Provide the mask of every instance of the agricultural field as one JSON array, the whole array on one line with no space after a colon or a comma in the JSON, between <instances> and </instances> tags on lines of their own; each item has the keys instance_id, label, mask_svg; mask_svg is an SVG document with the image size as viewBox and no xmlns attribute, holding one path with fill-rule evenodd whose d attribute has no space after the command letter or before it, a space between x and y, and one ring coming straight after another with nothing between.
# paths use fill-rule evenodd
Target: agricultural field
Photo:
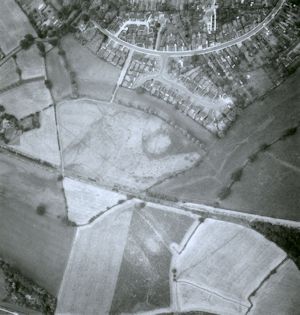
<instances>
[{"instance_id":1,"label":"agricultural field","mask_svg":"<svg viewBox=\"0 0 300 315\"><path fill-rule=\"evenodd\" d=\"M22 84L22 85L1 93L0 96L0 104L4 105L6 112L13 115L19 119L36 112L40 111L53 103L48 89L45 87L44 80L39 80Z\"/></svg>"},{"instance_id":2,"label":"agricultural field","mask_svg":"<svg viewBox=\"0 0 300 315\"><path fill-rule=\"evenodd\" d=\"M132 216L132 207L124 205L117 209L105 214L99 218L90 225L78 229L68 264L66 269L58 298L58 302L56 314L108 314L110 308L118 277L121 262Z\"/></svg>"},{"instance_id":3,"label":"agricultural field","mask_svg":"<svg viewBox=\"0 0 300 315\"><path fill-rule=\"evenodd\" d=\"M63 181L63 184L66 196L68 207L68 219L74 222L79 225L87 224L91 220L102 213L106 211L120 202L126 200L126 196L119 194L119 193L107 190L85 183L65 177Z\"/></svg>"},{"instance_id":4,"label":"agricultural field","mask_svg":"<svg viewBox=\"0 0 300 315\"><path fill-rule=\"evenodd\" d=\"M191 216L187 216L181 213L175 213L151 207L151 205L140 210L136 210L133 214L131 222L127 241L121 266L115 293L110 312L113 314L130 313L139 313L152 310L169 307L170 303L169 273L172 254L170 247L173 242L180 242L184 235L195 219Z\"/></svg>"},{"instance_id":5,"label":"agricultural field","mask_svg":"<svg viewBox=\"0 0 300 315\"><path fill-rule=\"evenodd\" d=\"M53 106L40 112L40 126L39 128L24 132L20 137L20 140L18 144L12 145L13 148L20 152L25 153L35 158L43 160L53 164L60 165L60 156L56 128L54 110Z\"/></svg>"},{"instance_id":6,"label":"agricultural field","mask_svg":"<svg viewBox=\"0 0 300 315\"><path fill-rule=\"evenodd\" d=\"M153 188L153 191L163 193L168 196L176 196L180 199L207 204L214 204L218 199L218 192L230 182L232 173L246 163L250 155L256 152L263 143L268 144L279 138L287 128L297 126L300 120L300 109L298 105L300 94L297 84L300 72L298 71L264 99L253 104L244 110L242 114L229 131L226 137L213 142L208 148L208 153L199 166L181 176L176 177ZM271 147L269 152L264 152L259 155L257 160L246 167L240 180L232 188L232 194L228 198L219 202L219 206L232 209L256 214L288 219L300 219L299 206L299 198L297 198L299 187L299 161L297 153L299 149L298 134L286 139L287 145L282 141ZM287 149L296 154L288 154L296 157L286 163L279 160L290 159L287 154ZM270 154L274 154L279 159L275 159Z\"/></svg>"},{"instance_id":7,"label":"agricultural field","mask_svg":"<svg viewBox=\"0 0 300 315\"><path fill-rule=\"evenodd\" d=\"M300 307L299 295L300 289L300 276L299 271L295 265L291 260L287 260L269 280L262 287L260 292L251 299L253 303L253 307L249 313L250 315L271 314L298 314Z\"/></svg>"},{"instance_id":8,"label":"agricultural field","mask_svg":"<svg viewBox=\"0 0 300 315\"><path fill-rule=\"evenodd\" d=\"M62 183L56 180L58 175L55 171L38 166L31 162L16 158L1 151L0 156L0 214L1 218L0 223L0 256L11 265L16 267L23 275L31 279L54 295L58 292L69 254L72 244L74 233L74 228L70 227L65 224L63 219L66 214L66 207L62 190ZM43 211L37 211L41 206Z\"/></svg>"},{"instance_id":9,"label":"agricultural field","mask_svg":"<svg viewBox=\"0 0 300 315\"><path fill-rule=\"evenodd\" d=\"M21 74L23 80L29 79L37 77L44 77L45 75L45 67L43 58L40 56L38 48L34 45L28 50L22 50L17 54L17 58L16 60L18 65L22 72L22 76Z\"/></svg>"},{"instance_id":10,"label":"agricultural field","mask_svg":"<svg viewBox=\"0 0 300 315\"><path fill-rule=\"evenodd\" d=\"M72 93L72 88L70 76L67 70L63 59L58 53L58 49L54 47L46 56L46 63L48 78L52 83L52 93L55 100L58 101L71 95Z\"/></svg>"},{"instance_id":11,"label":"agricultural field","mask_svg":"<svg viewBox=\"0 0 300 315\"><path fill-rule=\"evenodd\" d=\"M66 53L66 57L70 66L70 71L75 72L75 79L78 85L78 91L79 95L93 98L101 100L110 100L117 83L121 70L106 62L100 59L86 48L85 48L71 36L68 36L62 39L62 47Z\"/></svg>"},{"instance_id":12,"label":"agricultural field","mask_svg":"<svg viewBox=\"0 0 300 315\"><path fill-rule=\"evenodd\" d=\"M24 37L24 35L29 33L35 35L35 32L33 28L25 15L14 0L1 0L0 21L0 47L5 54L10 52L19 45L19 41Z\"/></svg>"},{"instance_id":13,"label":"agricultural field","mask_svg":"<svg viewBox=\"0 0 300 315\"><path fill-rule=\"evenodd\" d=\"M181 133L158 118L137 110L128 108L112 103L104 103L82 99L62 102L58 106L59 121L61 133L64 163L67 171L74 172L112 185L115 184L141 190L146 188L168 175L191 167L198 161L202 153L198 146L187 139Z\"/></svg>"},{"instance_id":14,"label":"agricultural field","mask_svg":"<svg viewBox=\"0 0 300 315\"><path fill-rule=\"evenodd\" d=\"M179 310L184 311L200 310L220 314L244 314L250 307L249 299L256 290L264 297L264 288L260 286L268 276L272 277L272 273L287 259L287 254L274 244L268 241L260 234L250 229L236 224L206 219L197 229L179 254L174 253L171 267L176 269L176 282L173 289L177 294L177 305ZM299 277L299 270L295 273Z\"/></svg>"},{"instance_id":15,"label":"agricultural field","mask_svg":"<svg viewBox=\"0 0 300 315\"><path fill-rule=\"evenodd\" d=\"M1 94L1 90L19 81L19 77L16 71L16 65L14 60L12 59L10 59L0 67L0 92Z\"/></svg>"}]
</instances>

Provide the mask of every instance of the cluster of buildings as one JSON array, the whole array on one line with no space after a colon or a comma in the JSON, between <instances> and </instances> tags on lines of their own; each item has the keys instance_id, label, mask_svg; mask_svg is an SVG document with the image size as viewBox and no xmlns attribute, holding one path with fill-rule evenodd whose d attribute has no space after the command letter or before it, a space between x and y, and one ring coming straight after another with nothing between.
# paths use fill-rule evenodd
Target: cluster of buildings
<instances>
[{"instance_id":1,"label":"cluster of buildings","mask_svg":"<svg viewBox=\"0 0 300 315\"><path fill-rule=\"evenodd\" d=\"M0 144L3 143L7 144L15 141L19 139L20 135L24 132L31 130L40 126L39 114L37 113L24 118L19 120L14 116L5 112L5 109L3 105L0 105Z\"/></svg>"},{"instance_id":2,"label":"cluster of buildings","mask_svg":"<svg viewBox=\"0 0 300 315\"><path fill-rule=\"evenodd\" d=\"M19 3L28 16L37 28L41 31L46 30L50 27L58 29L63 25L63 21L57 16L57 11L54 7L49 1L39 0L18 0Z\"/></svg>"},{"instance_id":3,"label":"cluster of buildings","mask_svg":"<svg viewBox=\"0 0 300 315\"><path fill-rule=\"evenodd\" d=\"M94 26L92 22L90 22L86 24L79 24L77 32L75 34L76 39L84 46L88 48L92 52L100 58L112 64L113 65L121 68L124 64L126 60L127 56L129 52L129 49L109 39L96 28Z\"/></svg>"},{"instance_id":4,"label":"cluster of buildings","mask_svg":"<svg viewBox=\"0 0 300 315\"><path fill-rule=\"evenodd\" d=\"M158 61L156 57L148 55L137 53L133 55L131 62L128 68L122 84L122 86L123 86L127 88L135 88L137 84L138 85L139 85L139 81L144 79L148 77L146 76L153 75L158 69Z\"/></svg>"}]
</instances>

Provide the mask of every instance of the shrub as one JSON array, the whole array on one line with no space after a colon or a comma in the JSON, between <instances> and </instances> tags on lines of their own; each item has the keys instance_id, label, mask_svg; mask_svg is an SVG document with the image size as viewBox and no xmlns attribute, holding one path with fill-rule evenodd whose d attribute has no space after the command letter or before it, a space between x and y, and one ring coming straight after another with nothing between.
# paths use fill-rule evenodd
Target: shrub
<instances>
[{"instance_id":1,"label":"shrub","mask_svg":"<svg viewBox=\"0 0 300 315\"><path fill-rule=\"evenodd\" d=\"M242 176L243 170L244 169L240 168L238 169L231 174L231 177L232 181L237 182L238 180L239 182Z\"/></svg>"},{"instance_id":2,"label":"shrub","mask_svg":"<svg viewBox=\"0 0 300 315\"><path fill-rule=\"evenodd\" d=\"M228 187L224 187L219 191L218 196L219 199L222 200L226 199L231 193L231 188L227 186Z\"/></svg>"},{"instance_id":3,"label":"shrub","mask_svg":"<svg viewBox=\"0 0 300 315\"><path fill-rule=\"evenodd\" d=\"M270 146L269 144L263 143L261 146L260 144L259 151L263 151L262 152L267 150Z\"/></svg>"},{"instance_id":4,"label":"shrub","mask_svg":"<svg viewBox=\"0 0 300 315\"><path fill-rule=\"evenodd\" d=\"M254 153L252 153L248 158L248 159L250 162L254 162L258 157L258 153L256 152Z\"/></svg>"},{"instance_id":5,"label":"shrub","mask_svg":"<svg viewBox=\"0 0 300 315\"><path fill-rule=\"evenodd\" d=\"M45 82L44 82L46 87L49 89L53 88L52 87L52 82L49 80L45 80Z\"/></svg>"},{"instance_id":6,"label":"shrub","mask_svg":"<svg viewBox=\"0 0 300 315\"><path fill-rule=\"evenodd\" d=\"M46 212L46 206L44 204L40 204L36 209L37 214L40 215L44 215Z\"/></svg>"},{"instance_id":7,"label":"shrub","mask_svg":"<svg viewBox=\"0 0 300 315\"><path fill-rule=\"evenodd\" d=\"M296 134L298 128L297 127L294 127L286 129L280 139L283 140L288 137L293 135Z\"/></svg>"}]
</instances>

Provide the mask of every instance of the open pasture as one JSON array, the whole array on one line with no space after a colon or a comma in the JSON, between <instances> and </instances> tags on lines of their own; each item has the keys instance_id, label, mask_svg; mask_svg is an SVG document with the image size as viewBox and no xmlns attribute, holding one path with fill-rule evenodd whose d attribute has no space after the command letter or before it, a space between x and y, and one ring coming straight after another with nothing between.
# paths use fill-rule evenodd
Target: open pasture
<instances>
[{"instance_id":1,"label":"open pasture","mask_svg":"<svg viewBox=\"0 0 300 315\"><path fill-rule=\"evenodd\" d=\"M46 63L48 78L52 83L52 93L55 100L58 101L62 99L71 95L72 93L72 89L70 76L67 70L63 59L58 53L58 49L54 47L46 56Z\"/></svg>"},{"instance_id":2,"label":"open pasture","mask_svg":"<svg viewBox=\"0 0 300 315\"><path fill-rule=\"evenodd\" d=\"M0 91L5 88L19 81L19 77L16 71L16 65L14 60L12 59L11 59L6 62L0 67Z\"/></svg>"},{"instance_id":3,"label":"open pasture","mask_svg":"<svg viewBox=\"0 0 300 315\"><path fill-rule=\"evenodd\" d=\"M35 158L52 163L53 164L60 165L60 156L57 137L56 126L55 121L54 110L53 106L40 112L40 127L29 131L24 132L20 137L19 143L12 146L15 149L23 153L25 153Z\"/></svg>"},{"instance_id":4,"label":"open pasture","mask_svg":"<svg viewBox=\"0 0 300 315\"><path fill-rule=\"evenodd\" d=\"M17 63L22 72L22 79L25 79L24 80L33 78L38 77L45 76L45 67L43 58L40 56L38 48L34 45L28 50L21 50L17 55Z\"/></svg>"},{"instance_id":5,"label":"open pasture","mask_svg":"<svg viewBox=\"0 0 300 315\"><path fill-rule=\"evenodd\" d=\"M19 119L29 115L36 112L40 111L50 105L52 102L51 96L48 89L46 88L43 80L36 81L25 83L19 86L4 92L0 94L0 104L3 104L6 110L6 112L13 115Z\"/></svg>"},{"instance_id":6,"label":"open pasture","mask_svg":"<svg viewBox=\"0 0 300 315\"><path fill-rule=\"evenodd\" d=\"M101 100L110 100L111 98L121 72L121 70L95 56L91 51L84 47L71 36L63 37L62 46L66 53L66 57L70 66L70 71L75 72L75 79L78 85L78 91L79 95L85 96Z\"/></svg>"},{"instance_id":7,"label":"open pasture","mask_svg":"<svg viewBox=\"0 0 300 315\"><path fill-rule=\"evenodd\" d=\"M5 55L10 52L19 45L19 41L24 37L24 35L29 33L35 35L35 32L28 19L22 11L14 0L1 0L0 21L0 46Z\"/></svg>"},{"instance_id":8,"label":"open pasture","mask_svg":"<svg viewBox=\"0 0 300 315\"><path fill-rule=\"evenodd\" d=\"M189 141L176 130L168 125L160 119L137 110L110 103L99 102L81 99L74 101L66 101L59 104L58 109L62 141L63 154L66 170L84 174L87 177L103 181L109 184L116 184L140 190L148 187L160 179L173 173L193 166L200 157L199 147ZM167 141L159 142L161 134ZM159 145L159 152L153 147Z\"/></svg>"}]
</instances>

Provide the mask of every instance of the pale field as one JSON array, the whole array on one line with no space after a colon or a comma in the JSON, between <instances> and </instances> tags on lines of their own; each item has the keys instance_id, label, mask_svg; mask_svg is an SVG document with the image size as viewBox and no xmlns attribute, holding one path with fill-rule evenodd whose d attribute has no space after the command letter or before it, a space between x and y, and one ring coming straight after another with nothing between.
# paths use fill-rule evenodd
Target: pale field
<instances>
[{"instance_id":1,"label":"pale field","mask_svg":"<svg viewBox=\"0 0 300 315\"><path fill-rule=\"evenodd\" d=\"M115 192L110 191L85 183L65 177L63 181L63 184L67 200L68 208L68 218L72 221L79 225L82 224L86 224L95 216L105 211L115 205L121 200L126 200L126 196L120 194Z\"/></svg>"},{"instance_id":2,"label":"pale field","mask_svg":"<svg viewBox=\"0 0 300 315\"><path fill-rule=\"evenodd\" d=\"M19 269L22 274L48 290L52 294L56 295L58 291L67 262L72 243L74 232L74 228L69 227L63 223L61 218L66 215L65 203L62 191L62 183L57 181L58 174L54 172L50 172L40 167L35 166L30 162L26 162L1 153L0 158L0 239L0 255L6 261ZM44 204L47 212L43 215L38 215L36 209L39 204Z\"/></svg>"},{"instance_id":3,"label":"pale field","mask_svg":"<svg viewBox=\"0 0 300 315\"><path fill-rule=\"evenodd\" d=\"M35 36L36 34L33 28L25 15L14 0L1 0L0 21L0 46L2 50L6 54L11 51L19 45L19 41L24 37L24 35L29 33Z\"/></svg>"},{"instance_id":4,"label":"pale field","mask_svg":"<svg viewBox=\"0 0 300 315\"><path fill-rule=\"evenodd\" d=\"M18 82L19 78L19 77L16 72L16 68L15 61L12 59L11 59L6 62L0 67L0 90L14 83Z\"/></svg>"},{"instance_id":5,"label":"pale field","mask_svg":"<svg viewBox=\"0 0 300 315\"><path fill-rule=\"evenodd\" d=\"M300 274L298 269L294 263L290 260L287 260L278 270L275 274L270 277L268 281L264 284L254 297L251 299L254 305L249 314L252 315L271 315L275 314L290 315L294 315L299 314L300 306L300 301L299 297L300 293Z\"/></svg>"},{"instance_id":6,"label":"pale field","mask_svg":"<svg viewBox=\"0 0 300 315\"><path fill-rule=\"evenodd\" d=\"M63 154L66 169L111 184L118 184L138 189L145 189L160 179L173 173L190 167L200 158L199 148L190 142L177 131L158 118L133 109L129 109L112 103L103 103L84 100L77 100L60 103L58 109L62 140ZM150 137L157 135L159 131L168 136L171 143L163 156L155 156L149 154L146 140Z\"/></svg>"},{"instance_id":7,"label":"pale field","mask_svg":"<svg viewBox=\"0 0 300 315\"><path fill-rule=\"evenodd\" d=\"M40 112L40 122L41 126L39 128L24 132L20 137L19 144L12 145L13 148L23 153L25 153L33 157L58 165L60 164L60 156L57 137L55 120L54 111L54 107L50 107L45 110Z\"/></svg>"},{"instance_id":8,"label":"pale field","mask_svg":"<svg viewBox=\"0 0 300 315\"><path fill-rule=\"evenodd\" d=\"M36 77L45 76L45 71L44 62L43 58L39 55L39 51L37 47L34 45L28 50L21 50L17 55L17 63L19 67L22 71L22 79L25 79L24 80Z\"/></svg>"},{"instance_id":9,"label":"pale field","mask_svg":"<svg viewBox=\"0 0 300 315\"><path fill-rule=\"evenodd\" d=\"M20 86L7 91L0 94L0 104L4 105L6 112L15 116L19 119L29 115L36 112L40 111L45 108L52 103L51 96L48 90L45 86L43 80L39 81L36 81L23 84Z\"/></svg>"},{"instance_id":10,"label":"pale field","mask_svg":"<svg viewBox=\"0 0 300 315\"><path fill-rule=\"evenodd\" d=\"M58 53L58 49L54 47L46 56L46 62L48 78L53 84L52 88L52 92L53 96L56 101L60 100L72 94L72 90L70 77L65 67L64 61L62 57Z\"/></svg>"},{"instance_id":11,"label":"pale field","mask_svg":"<svg viewBox=\"0 0 300 315\"><path fill-rule=\"evenodd\" d=\"M198 288L196 285L192 285L188 283L177 281L177 291L179 303L178 311L188 312L197 311L209 312L213 312L215 314L230 315L239 314L244 315L249 307L236 302L226 298L219 296L213 292L201 288L201 283Z\"/></svg>"},{"instance_id":12,"label":"pale field","mask_svg":"<svg viewBox=\"0 0 300 315\"><path fill-rule=\"evenodd\" d=\"M114 89L116 85L121 72L121 70L106 62L100 59L79 43L71 36L67 36L62 39L62 46L66 52L66 56L71 69L76 73L76 79L79 89L79 94L85 96L102 100L110 100Z\"/></svg>"},{"instance_id":13,"label":"pale field","mask_svg":"<svg viewBox=\"0 0 300 315\"><path fill-rule=\"evenodd\" d=\"M193 293L194 299L190 300L190 295L185 292L186 286L179 286L179 296L180 308L186 310L190 310L190 303L196 303L199 308L203 307L204 310L218 313L223 306L224 301L229 314L240 314L244 312L246 308L250 306L248 299L250 295L260 284L267 275L282 262L286 255L279 247L267 240L260 234L252 230L236 224L208 219L199 226L180 255L173 255L173 264L177 271L177 275L178 282L190 285L200 294L197 299L197 294ZM220 303L210 301L211 296L217 296Z\"/></svg>"},{"instance_id":14,"label":"pale field","mask_svg":"<svg viewBox=\"0 0 300 315\"><path fill-rule=\"evenodd\" d=\"M132 215L132 210L126 206L118 211L113 211L103 215L92 224L85 227L78 228L78 230L60 290L58 298L58 303L56 311L56 315L71 314L92 314L105 315L109 313L118 277L120 267L127 238L130 223Z\"/></svg>"}]
</instances>

